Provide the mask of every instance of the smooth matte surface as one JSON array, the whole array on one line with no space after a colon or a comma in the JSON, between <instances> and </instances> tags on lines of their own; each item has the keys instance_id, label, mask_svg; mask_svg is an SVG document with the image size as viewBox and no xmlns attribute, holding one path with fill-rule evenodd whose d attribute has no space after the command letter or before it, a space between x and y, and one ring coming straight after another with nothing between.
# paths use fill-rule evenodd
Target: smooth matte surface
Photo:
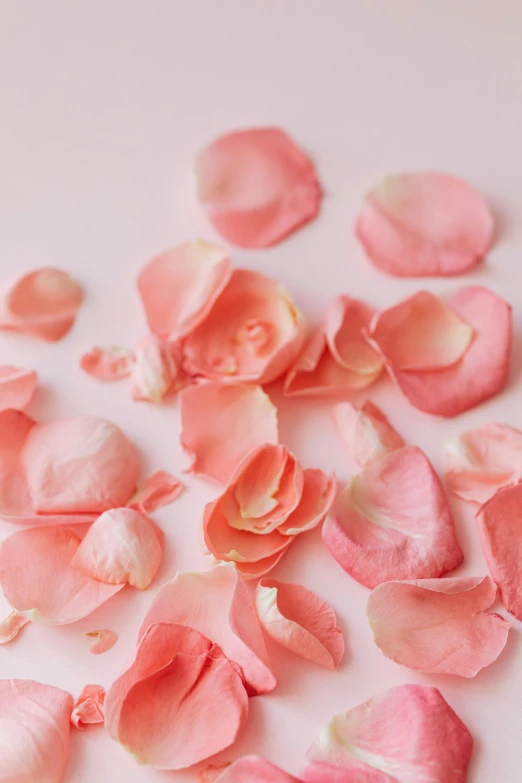
<instances>
[{"instance_id":1,"label":"smooth matte surface","mask_svg":"<svg viewBox=\"0 0 522 783\"><path fill-rule=\"evenodd\" d=\"M155 252L193 237L217 239L195 201L191 165L198 148L217 134L241 126L277 124L293 134L315 159L326 195L320 219L274 249L262 252L233 251L234 263L258 269L283 281L310 317L317 317L330 295L345 292L384 307L424 286L434 292L472 283L486 283L513 303L516 329L511 381L505 391L491 402L453 420L441 421L412 409L386 381L369 394L408 441L421 445L440 469L444 439L489 420L521 426L522 231L520 101L522 5L516 0L442 0L437 4L415 0L162 0L136 1L0 0L0 151L0 277L48 263L70 269L85 287L86 301L74 330L56 346L0 334L0 360L37 369L43 383L31 412L44 419L87 413L109 417L124 428L142 450L145 472L163 468L178 474L186 463L178 444L179 420L175 403L161 408L131 401L127 383L103 384L80 372L79 355L96 343L132 346L146 327L135 288L136 271ZM306 750L329 717L401 682L435 683L477 738L469 783L520 783L522 724L522 647L519 622L499 660L471 681L413 673L384 658L374 643L364 613L368 591L346 575L328 554L317 531L298 541L271 576L302 583L333 603L346 634L348 653L338 673L329 672L269 646L280 685L273 694L251 700L251 720L239 743L224 758L254 751L296 773ZM490 199L497 214L500 236L486 263L471 275L455 280L397 280L383 276L368 263L351 230L363 193L389 171L440 168L469 179ZM131 661L138 627L156 589L178 570L206 568L210 563L198 547L203 504L217 492L210 484L191 478L187 493L155 516L169 537L166 557L156 584L142 595L128 588L86 620L65 628L26 627L15 642L0 649L0 677L30 677L65 688L77 696L86 682L108 685ZM66 783L195 781L194 771L171 775L141 767L98 728L74 734ZM304 462L348 478L356 468L345 455L327 405L292 401L281 406L281 436ZM457 501L453 503L466 560L459 574L486 574L471 507ZM91 657L85 632L98 628L115 629L121 640L106 655Z\"/></svg>"}]
</instances>

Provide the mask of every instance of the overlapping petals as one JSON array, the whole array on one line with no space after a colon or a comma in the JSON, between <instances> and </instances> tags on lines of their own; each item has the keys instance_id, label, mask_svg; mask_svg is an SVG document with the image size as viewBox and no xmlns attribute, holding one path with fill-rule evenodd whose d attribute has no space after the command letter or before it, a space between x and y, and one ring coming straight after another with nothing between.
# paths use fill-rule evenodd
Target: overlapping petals
<instances>
[{"instance_id":1,"label":"overlapping petals","mask_svg":"<svg viewBox=\"0 0 522 783\"><path fill-rule=\"evenodd\" d=\"M360 407L348 402L337 403L333 408L333 415L340 434L350 454L357 464L364 467L383 456L404 446L404 440L394 429L382 411L375 405L367 399Z\"/></svg>"},{"instance_id":2,"label":"overlapping petals","mask_svg":"<svg viewBox=\"0 0 522 783\"><path fill-rule=\"evenodd\" d=\"M175 343L160 339L153 333L142 338L138 344L132 371L132 395L135 400L148 401L158 404L162 402L166 395L179 389L183 382L183 374L181 368L181 354L179 346Z\"/></svg>"},{"instance_id":3,"label":"overlapping petals","mask_svg":"<svg viewBox=\"0 0 522 783\"><path fill-rule=\"evenodd\" d=\"M104 704L106 693L105 689L99 685L87 685L83 689L80 695L76 701L71 716L71 722L74 727L80 730L84 730L89 725L99 725L104 723Z\"/></svg>"},{"instance_id":4,"label":"overlapping petals","mask_svg":"<svg viewBox=\"0 0 522 783\"><path fill-rule=\"evenodd\" d=\"M97 655L102 654L110 650L115 645L118 640L118 637L116 633L107 629L93 631L86 633L86 636L94 639L89 650L91 654Z\"/></svg>"},{"instance_id":5,"label":"overlapping petals","mask_svg":"<svg viewBox=\"0 0 522 783\"><path fill-rule=\"evenodd\" d=\"M346 571L358 581L372 589L384 581L439 577L458 566L462 562L463 554L457 539L453 520L442 486L429 461L419 448L412 446L405 446L372 463L350 481L338 498L336 505L323 527L323 539L334 557Z\"/></svg>"},{"instance_id":6,"label":"overlapping petals","mask_svg":"<svg viewBox=\"0 0 522 783\"><path fill-rule=\"evenodd\" d=\"M376 643L387 657L407 667L425 672L473 677L482 669L495 661L504 648L511 625L498 614L487 612L496 599L497 589L490 577L427 579L408 582L388 582L377 586L368 599L367 615Z\"/></svg>"},{"instance_id":7,"label":"overlapping petals","mask_svg":"<svg viewBox=\"0 0 522 783\"><path fill-rule=\"evenodd\" d=\"M386 177L376 188L367 194L356 224L356 233L372 262L381 270L396 276L439 276L460 274L473 268L484 256L492 244L494 229L493 217L486 201L471 185L451 175L433 172L429 173L408 173Z\"/></svg>"},{"instance_id":8,"label":"overlapping petals","mask_svg":"<svg viewBox=\"0 0 522 783\"><path fill-rule=\"evenodd\" d=\"M203 771L199 778L198 783L248 783L283 783L301 783L298 779L288 774L279 768L258 756L250 755L241 758L230 764L220 768L210 767Z\"/></svg>"},{"instance_id":9,"label":"overlapping petals","mask_svg":"<svg viewBox=\"0 0 522 783\"><path fill-rule=\"evenodd\" d=\"M100 380L109 381L117 380L130 376L134 363L134 356L132 352L118 346L113 345L106 348L96 346L82 356L80 362L81 369L88 374Z\"/></svg>"},{"instance_id":10,"label":"overlapping petals","mask_svg":"<svg viewBox=\"0 0 522 783\"><path fill-rule=\"evenodd\" d=\"M35 392L38 380L36 372L7 365L0 365L0 412L9 409L23 410L30 404Z\"/></svg>"},{"instance_id":11,"label":"overlapping petals","mask_svg":"<svg viewBox=\"0 0 522 783\"><path fill-rule=\"evenodd\" d=\"M182 493L184 486L181 481L167 472L159 470L144 480L138 488L128 505L139 510L146 514L154 511L173 502Z\"/></svg>"}]
</instances>

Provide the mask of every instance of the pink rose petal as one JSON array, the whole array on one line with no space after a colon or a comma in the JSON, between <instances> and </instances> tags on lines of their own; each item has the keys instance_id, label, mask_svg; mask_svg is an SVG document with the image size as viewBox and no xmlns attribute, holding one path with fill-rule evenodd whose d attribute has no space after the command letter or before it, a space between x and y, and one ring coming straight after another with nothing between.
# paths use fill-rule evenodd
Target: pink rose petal
<instances>
[{"instance_id":1,"label":"pink rose petal","mask_svg":"<svg viewBox=\"0 0 522 783\"><path fill-rule=\"evenodd\" d=\"M258 616L265 631L276 641L296 654L329 669L337 669L343 656L345 647L342 632L338 626L335 614L330 605L301 585L284 583L273 579L261 579L256 590L256 607Z\"/></svg>"},{"instance_id":2,"label":"pink rose petal","mask_svg":"<svg viewBox=\"0 0 522 783\"><path fill-rule=\"evenodd\" d=\"M220 767L209 767L200 774L198 783L301 783L298 779L286 773L274 765L255 755L250 755L240 758L231 764Z\"/></svg>"},{"instance_id":3,"label":"pink rose petal","mask_svg":"<svg viewBox=\"0 0 522 783\"><path fill-rule=\"evenodd\" d=\"M71 716L71 722L74 727L80 730L84 730L89 725L98 725L104 723L104 709L103 709L106 693L105 689L99 685L87 685L83 689L80 695L76 701Z\"/></svg>"},{"instance_id":4,"label":"pink rose petal","mask_svg":"<svg viewBox=\"0 0 522 783\"><path fill-rule=\"evenodd\" d=\"M134 356L132 352L118 346L113 345L106 348L96 346L82 356L80 362L80 367L88 374L100 380L110 381L124 378L131 374L134 361Z\"/></svg>"},{"instance_id":5,"label":"pink rose petal","mask_svg":"<svg viewBox=\"0 0 522 783\"><path fill-rule=\"evenodd\" d=\"M249 384L225 385L214 381L197 385L187 386L180 394L180 407L182 428L181 439L182 446L192 459L190 472L212 478L224 484L228 482L237 466L248 454L265 443L277 443L279 439L276 408L260 386Z\"/></svg>"},{"instance_id":6,"label":"pink rose petal","mask_svg":"<svg viewBox=\"0 0 522 783\"><path fill-rule=\"evenodd\" d=\"M486 613L496 600L497 588L489 577L428 579L405 582L386 582L376 587L368 599L367 616L374 635L374 641L387 657L404 666L424 672L474 677L479 671L497 659L504 647L512 624L496 613Z\"/></svg>"},{"instance_id":7,"label":"pink rose petal","mask_svg":"<svg viewBox=\"0 0 522 783\"><path fill-rule=\"evenodd\" d=\"M463 554L457 539L453 519L440 481L423 452L415 446L405 446L372 463L351 480L339 497L332 513L323 526L323 539L331 553L343 568L360 583L372 588L385 581L439 577L457 567L463 561Z\"/></svg>"},{"instance_id":8,"label":"pink rose petal","mask_svg":"<svg viewBox=\"0 0 522 783\"><path fill-rule=\"evenodd\" d=\"M321 189L312 163L300 148L279 128L261 128L232 132L218 138L197 155L196 167L198 198L218 233L228 241L241 247L264 248L277 243L317 216L320 207Z\"/></svg>"},{"instance_id":9,"label":"pink rose petal","mask_svg":"<svg viewBox=\"0 0 522 783\"><path fill-rule=\"evenodd\" d=\"M360 467L365 467L383 456L404 446L404 440L394 429L382 411L375 405L367 399L361 406L356 406L349 402L337 403L333 409L334 418L341 436L351 455Z\"/></svg>"},{"instance_id":10,"label":"pink rose petal","mask_svg":"<svg viewBox=\"0 0 522 783\"><path fill-rule=\"evenodd\" d=\"M132 395L135 400L152 402L157 404L161 403L166 395L179 389L182 385L181 354L178 344L163 340L152 334L141 339L136 350L135 360L132 371Z\"/></svg>"},{"instance_id":11,"label":"pink rose petal","mask_svg":"<svg viewBox=\"0 0 522 783\"><path fill-rule=\"evenodd\" d=\"M364 783L456 783L465 783L468 764L471 756L473 741L471 734L437 689L424 685L400 685L331 719L307 754L308 764L302 776L307 783Z\"/></svg>"},{"instance_id":12,"label":"pink rose petal","mask_svg":"<svg viewBox=\"0 0 522 783\"><path fill-rule=\"evenodd\" d=\"M252 595L240 575L232 567L218 566L207 572L201 573L179 573L158 592L140 628L140 639L153 623L178 623L195 629L220 646L226 656L240 667L248 690L250 694L265 693L273 690L276 684L269 662Z\"/></svg>"},{"instance_id":13,"label":"pink rose petal","mask_svg":"<svg viewBox=\"0 0 522 783\"><path fill-rule=\"evenodd\" d=\"M200 240L196 240L178 246L155 257L143 267L138 277L138 289L145 311L150 330L161 338L175 340L187 335L205 318L215 301L226 285L231 275L231 263L226 251L210 243Z\"/></svg>"},{"instance_id":14,"label":"pink rose petal","mask_svg":"<svg viewBox=\"0 0 522 783\"><path fill-rule=\"evenodd\" d=\"M334 477L327 477L320 469L308 469L303 470L303 488L299 504L296 509L292 511L284 522L278 528L278 532L287 536L294 536L312 529L323 522L334 501L337 489L337 485Z\"/></svg>"},{"instance_id":15,"label":"pink rose petal","mask_svg":"<svg viewBox=\"0 0 522 783\"><path fill-rule=\"evenodd\" d=\"M373 190L367 194L356 224L355 230L371 261L382 271L398 276L439 276L460 274L469 270L479 263L492 244L494 225L490 208L482 196L468 183L448 174L436 173L407 173L387 177Z\"/></svg>"},{"instance_id":16,"label":"pink rose petal","mask_svg":"<svg viewBox=\"0 0 522 783\"><path fill-rule=\"evenodd\" d=\"M246 720L248 712L248 698L239 674L219 648L196 630L181 625L156 623L148 627L141 639L135 661L127 672L114 683L107 695L105 706L105 722L109 735L120 742L140 762L165 770L176 770L191 766L223 750L233 743Z\"/></svg>"},{"instance_id":17,"label":"pink rose petal","mask_svg":"<svg viewBox=\"0 0 522 783\"><path fill-rule=\"evenodd\" d=\"M38 379L36 371L31 371L7 365L0 365L0 412L9 409L24 410L31 402L36 389Z\"/></svg>"},{"instance_id":18,"label":"pink rose petal","mask_svg":"<svg viewBox=\"0 0 522 783\"><path fill-rule=\"evenodd\" d=\"M96 655L102 654L112 649L118 640L118 635L111 630L103 629L89 632L85 635L94 639L89 650L90 653Z\"/></svg>"},{"instance_id":19,"label":"pink rose petal","mask_svg":"<svg viewBox=\"0 0 522 783\"><path fill-rule=\"evenodd\" d=\"M185 369L189 375L222 382L253 382L264 384L274 380L283 374L294 361L302 349L306 334L306 326L303 318L281 285L259 273L244 269L237 269L203 322L190 333L184 342Z\"/></svg>"},{"instance_id":20,"label":"pink rose petal","mask_svg":"<svg viewBox=\"0 0 522 783\"><path fill-rule=\"evenodd\" d=\"M134 508L145 514L155 511L173 502L182 493L184 486L180 480L165 471L158 471L143 481L129 503L129 508Z\"/></svg>"},{"instance_id":21,"label":"pink rose petal","mask_svg":"<svg viewBox=\"0 0 522 783\"><path fill-rule=\"evenodd\" d=\"M16 611L12 611L0 624L0 644L4 644L13 640L24 626L30 621Z\"/></svg>"},{"instance_id":22,"label":"pink rose petal","mask_svg":"<svg viewBox=\"0 0 522 783\"><path fill-rule=\"evenodd\" d=\"M29 620L53 625L72 623L88 615L121 589L121 585L104 584L83 574L71 564L81 541L79 537L72 529L65 527L41 527L16 532L3 541L0 547L0 586L12 608Z\"/></svg>"}]
</instances>

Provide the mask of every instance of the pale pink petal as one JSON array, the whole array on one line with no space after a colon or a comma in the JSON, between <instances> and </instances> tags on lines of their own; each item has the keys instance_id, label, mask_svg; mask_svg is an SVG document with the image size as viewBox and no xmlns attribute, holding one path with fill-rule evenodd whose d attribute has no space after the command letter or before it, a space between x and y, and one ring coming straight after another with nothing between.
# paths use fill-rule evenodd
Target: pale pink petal
<instances>
[{"instance_id":1,"label":"pale pink petal","mask_svg":"<svg viewBox=\"0 0 522 783\"><path fill-rule=\"evenodd\" d=\"M294 536L312 529L323 522L334 501L337 488L335 477L327 477L320 469L305 469L303 473L304 481L302 495L297 507L277 529L279 533L288 536Z\"/></svg>"},{"instance_id":2,"label":"pale pink petal","mask_svg":"<svg viewBox=\"0 0 522 783\"><path fill-rule=\"evenodd\" d=\"M80 730L84 730L89 725L98 725L104 723L104 704L106 692L102 685L87 685L83 689L80 695L76 701L71 716L71 722L74 727Z\"/></svg>"},{"instance_id":3,"label":"pale pink petal","mask_svg":"<svg viewBox=\"0 0 522 783\"><path fill-rule=\"evenodd\" d=\"M264 275L250 270L237 269L203 322L190 333L183 344L185 362L184 367L189 375L224 382L255 382L264 384L274 380L283 374L295 360L303 346L306 334L306 326L303 318L282 286Z\"/></svg>"},{"instance_id":4,"label":"pale pink petal","mask_svg":"<svg viewBox=\"0 0 522 783\"><path fill-rule=\"evenodd\" d=\"M436 688L414 684L398 686L332 718L307 753L307 766L302 776L307 783L321 783L326 780L335 783L441 783L465 783L468 764L472 753L473 737ZM338 777L327 775L338 769Z\"/></svg>"},{"instance_id":5,"label":"pale pink petal","mask_svg":"<svg viewBox=\"0 0 522 783\"><path fill-rule=\"evenodd\" d=\"M8 365L0 365L0 411L9 409L24 410L30 403L34 395L36 389L38 378L36 372L15 367Z\"/></svg>"},{"instance_id":6,"label":"pale pink petal","mask_svg":"<svg viewBox=\"0 0 522 783\"><path fill-rule=\"evenodd\" d=\"M200 774L198 783L300 783L298 779L290 775L258 756L250 755L241 758L230 764L219 767L209 767Z\"/></svg>"},{"instance_id":7,"label":"pale pink petal","mask_svg":"<svg viewBox=\"0 0 522 783\"><path fill-rule=\"evenodd\" d=\"M98 379L108 381L117 380L128 376L131 374L134 361L134 357L133 353L121 347L112 345L106 348L96 346L82 356L80 362L80 367L88 374Z\"/></svg>"},{"instance_id":8,"label":"pale pink petal","mask_svg":"<svg viewBox=\"0 0 522 783\"><path fill-rule=\"evenodd\" d=\"M184 486L180 480L165 471L157 471L142 482L128 504L130 508L134 508L146 514L154 511L173 502L182 493Z\"/></svg>"},{"instance_id":9,"label":"pale pink petal","mask_svg":"<svg viewBox=\"0 0 522 783\"><path fill-rule=\"evenodd\" d=\"M351 480L339 497L332 512L323 525L323 539L333 556L345 570L359 582L372 589L384 581L439 577L457 567L463 561L463 554L457 539L452 515L440 481L423 452L415 446L405 446L372 463Z\"/></svg>"},{"instance_id":10,"label":"pale pink petal","mask_svg":"<svg viewBox=\"0 0 522 783\"><path fill-rule=\"evenodd\" d=\"M116 508L105 512L92 524L73 557L72 564L89 577L108 584L121 585L128 583L139 589L146 589L152 582L160 566L163 553L163 535L150 519L133 508Z\"/></svg>"},{"instance_id":11,"label":"pale pink petal","mask_svg":"<svg viewBox=\"0 0 522 783\"><path fill-rule=\"evenodd\" d=\"M167 339L178 339L188 334L203 320L229 280L231 273L231 262L226 251L210 243L200 240L196 240L178 246L155 257L143 267L138 277L138 289L145 311L150 330L159 337Z\"/></svg>"},{"instance_id":12,"label":"pale pink petal","mask_svg":"<svg viewBox=\"0 0 522 783\"><path fill-rule=\"evenodd\" d=\"M73 699L68 693L55 687L30 680L0 680L0 783L60 783L64 777L69 754L70 730L70 717L73 706Z\"/></svg>"},{"instance_id":13,"label":"pale pink petal","mask_svg":"<svg viewBox=\"0 0 522 783\"><path fill-rule=\"evenodd\" d=\"M71 529L66 527L43 527L19 531L5 539L0 546L0 586L13 609L31 621L52 624L65 624L72 623L88 615L121 589L121 585L104 584L83 574L71 564L81 541L80 537Z\"/></svg>"},{"instance_id":14,"label":"pale pink petal","mask_svg":"<svg viewBox=\"0 0 522 783\"><path fill-rule=\"evenodd\" d=\"M338 626L335 614L330 605L301 585L284 583L273 579L261 579L256 590L256 609L263 628L273 639L296 654L329 669L337 669L343 656L345 647L342 632Z\"/></svg>"},{"instance_id":15,"label":"pale pink petal","mask_svg":"<svg viewBox=\"0 0 522 783\"><path fill-rule=\"evenodd\" d=\"M357 464L364 467L385 455L404 446L404 440L394 429L382 411L375 405L367 399L360 407L348 402L337 403L333 409L334 418L341 436L350 454Z\"/></svg>"},{"instance_id":16,"label":"pale pink petal","mask_svg":"<svg viewBox=\"0 0 522 783\"><path fill-rule=\"evenodd\" d=\"M374 635L374 641L387 657L404 666L425 672L473 677L482 669L496 660L504 648L511 625L498 614L486 612L496 600L497 588L489 577L461 577L384 583L376 587L368 599L367 616Z\"/></svg>"},{"instance_id":17,"label":"pale pink petal","mask_svg":"<svg viewBox=\"0 0 522 783\"><path fill-rule=\"evenodd\" d=\"M28 619L14 611L12 611L0 624L0 644L8 643L16 637L20 631L29 621Z\"/></svg>"},{"instance_id":18,"label":"pale pink petal","mask_svg":"<svg viewBox=\"0 0 522 783\"><path fill-rule=\"evenodd\" d=\"M493 218L487 202L470 184L451 175L433 172L429 173L410 173L388 176L373 190L367 194L354 230L372 262L381 270L396 276L438 276L462 274L472 268L481 260L492 244L494 228Z\"/></svg>"},{"instance_id":19,"label":"pale pink petal","mask_svg":"<svg viewBox=\"0 0 522 783\"><path fill-rule=\"evenodd\" d=\"M518 483L522 478L522 432L508 425L489 423L465 432L445 444L445 482L452 492L463 499L482 504L491 498L500 487Z\"/></svg>"},{"instance_id":20,"label":"pale pink petal","mask_svg":"<svg viewBox=\"0 0 522 783\"><path fill-rule=\"evenodd\" d=\"M182 425L181 440L182 446L192 459L190 472L205 476L226 484L241 461L250 453L265 443L278 443L277 409L260 386L249 384L226 385L215 382L187 386L181 393L179 399Z\"/></svg>"},{"instance_id":21,"label":"pale pink petal","mask_svg":"<svg viewBox=\"0 0 522 783\"><path fill-rule=\"evenodd\" d=\"M479 509L476 516L482 547L492 577L498 586L501 599L507 610L522 621L522 483L515 486L501 489Z\"/></svg>"},{"instance_id":22,"label":"pale pink petal","mask_svg":"<svg viewBox=\"0 0 522 783\"><path fill-rule=\"evenodd\" d=\"M140 629L140 639L152 623L178 623L195 629L220 646L226 656L240 667L249 693L253 694L270 692L277 684L270 668L265 645L256 612L253 597L244 581L234 568L226 566L218 566L207 572L201 573L180 573L160 589L147 614Z\"/></svg>"},{"instance_id":23,"label":"pale pink petal","mask_svg":"<svg viewBox=\"0 0 522 783\"><path fill-rule=\"evenodd\" d=\"M196 159L197 195L214 227L223 238L240 247L262 248L274 245L318 215L321 199L321 188L312 162L285 132L277 128L259 128L232 132L220 137L200 152Z\"/></svg>"},{"instance_id":24,"label":"pale pink petal","mask_svg":"<svg viewBox=\"0 0 522 783\"><path fill-rule=\"evenodd\" d=\"M90 647L89 652L95 655L103 654L111 649L115 645L118 640L118 635L110 630L105 629L89 632L85 635L88 637L92 637L94 640Z\"/></svg>"},{"instance_id":25,"label":"pale pink petal","mask_svg":"<svg viewBox=\"0 0 522 783\"><path fill-rule=\"evenodd\" d=\"M241 679L235 668L218 647L195 630L181 625L157 623L148 628L140 641L135 662L127 672L114 683L107 695L105 706L105 723L110 736L117 740L142 763L149 764L159 769L174 770L189 767L223 750L232 744L246 721L248 710L248 698Z\"/></svg>"},{"instance_id":26,"label":"pale pink petal","mask_svg":"<svg viewBox=\"0 0 522 783\"><path fill-rule=\"evenodd\" d=\"M182 384L183 375L181 369L181 354L178 344L167 341L150 334L141 339L136 350L135 360L132 370L132 398L138 401L149 401L157 404L161 403L166 395L179 389Z\"/></svg>"}]
</instances>

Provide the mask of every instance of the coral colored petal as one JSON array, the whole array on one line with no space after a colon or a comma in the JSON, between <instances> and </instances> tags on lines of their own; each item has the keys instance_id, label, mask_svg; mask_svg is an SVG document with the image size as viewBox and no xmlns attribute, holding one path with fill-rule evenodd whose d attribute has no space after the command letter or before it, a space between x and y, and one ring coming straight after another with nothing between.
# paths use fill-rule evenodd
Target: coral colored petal
<instances>
[{"instance_id":1,"label":"coral colored petal","mask_svg":"<svg viewBox=\"0 0 522 783\"><path fill-rule=\"evenodd\" d=\"M278 443L277 409L260 386L245 384L226 385L214 382L187 386L181 393L179 398L182 425L181 442L184 449L192 457L191 472L215 479L224 484L228 482L240 462L251 452L265 443Z\"/></svg>"},{"instance_id":2,"label":"coral colored petal","mask_svg":"<svg viewBox=\"0 0 522 783\"><path fill-rule=\"evenodd\" d=\"M30 403L34 395L36 389L38 378L36 372L18 368L8 365L0 365L0 412L9 409L24 410Z\"/></svg>"},{"instance_id":3,"label":"coral colored petal","mask_svg":"<svg viewBox=\"0 0 522 783\"><path fill-rule=\"evenodd\" d=\"M242 757L231 764L218 768L207 768L200 777L199 783L300 783L298 779L290 775L258 756L251 755Z\"/></svg>"},{"instance_id":4,"label":"coral colored petal","mask_svg":"<svg viewBox=\"0 0 522 783\"><path fill-rule=\"evenodd\" d=\"M341 436L351 455L358 465L364 467L385 455L404 446L404 440L394 429L382 411L375 405L367 399L361 406L356 406L349 402L344 402L336 404L333 409L334 418Z\"/></svg>"},{"instance_id":5,"label":"coral colored petal","mask_svg":"<svg viewBox=\"0 0 522 783\"><path fill-rule=\"evenodd\" d=\"M157 471L142 482L135 494L129 502L128 506L146 514L154 511L173 502L182 493L184 486L180 480L165 471Z\"/></svg>"},{"instance_id":6,"label":"coral colored petal","mask_svg":"<svg viewBox=\"0 0 522 783\"><path fill-rule=\"evenodd\" d=\"M103 629L105 630L98 630L86 633L86 636L94 638L94 640L90 647L89 652L95 655L102 654L112 649L118 640L118 636L114 631Z\"/></svg>"},{"instance_id":7,"label":"coral colored petal","mask_svg":"<svg viewBox=\"0 0 522 783\"><path fill-rule=\"evenodd\" d=\"M387 657L404 666L425 672L473 677L482 669L495 661L504 648L511 625L498 614L487 612L496 599L497 589L490 577L462 578L429 579L406 582L387 582L377 586L368 599L367 616L374 635L374 641Z\"/></svg>"},{"instance_id":8,"label":"coral colored petal","mask_svg":"<svg viewBox=\"0 0 522 783\"><path fill-rule=\"evenodd\" d=\"M131 375L134 360L132 352L118 346L110 346L106 348L96 346L81 357L80 366L86 373L98 379L108 381L117 380Z\"/></svg>"},{"instance_id":9,"label":"coral colored petal","mask_svg":"<svg viewBox=\"0 0 522 783\"><path fill-rule=\"evenodd\" d=\"M413 446L406 446L385 456L367 467L350 482L339 497L332 513L323 526L323 539L331 553L344 569L359 582L372 589L384 581L438 577L455 568L462 562L463 554L457 539L453 519L441 484L430 463L421 450Z\"/></svg>"},{"instance_id":10,"label":"coral colored petal","mask_svg":"<svg viewBox=\"0 0 522 783\"><path fill-rule=\"evenodd\" d=\"M1 761L0 778L1 783L60 783L64 776L69 754L70 730L70 717L73 706L73 699L69 694L60 689L30 680L14 680L0 680L0 757Z\"/></svg>"},{"instance_id":11,"label":"coral colored petal","mask_svg":"<svg viewBox=\"0 0 522 783\"><path fill-rule=\"evenodd\" d=\"M159 337L167 339L178 339L190 333L206 316L230 278L231 272L231 263L226 251L210 243L200 240L196 240L178 246L155 257L143 267L138 277L138 288L150 330Z\"/></svg>"},{"instance_id":12,"label":"coral colored petal","mask_svg":"<svg viewBox=\"0 0 522 783\"><path fill-rule=\"evenodd\" d=\"M207 572L201 573L179 573L158 592L140 628L140 639L153 623L178 623L195 629L220 646L227 657L241 668L249 693L253 694L270 692L275 686L276 682L271 670L252 595L241 577L234 568L227 566L218 566Z\"/></svg>"},{"instance_id":13,"label":"coral colored petal","mask_svg":"<svg viewBox=\"0 0 522 783\"><path fill-rule=\"evenodd\" d=\"M329 669L337 669L343 656L345 647L341 629L337 625L335 613L329 605L315 594L300 585L284 583L273 579L261 579L256 590L256 607L259 618L266 632L275 640L296 654Z\"/></svg>"},{"instance_id":14,"label":"coral colored petal","mask_svg":"<svg viewBox=\"0 0 522 783\"><path fill-rule=\"evenodd\" d=\"M288 135L278 128L261 128L232 132L218 138L198 154L196 161L198 198L218 233L233 244L248 248L262 248L274 245L317 216L320 207L321 190L313 164Z\"/></svg>"},{"instance_id":15,"label":"coral colored petal","mask_svg":"<svg viewBox=\"0 0 522 783\"><path fill-rule=\"evenodd\" d=\"M81 540L74 531L65 527L34 528L17 532L4 540L0 547L0 586L13 609L31 621L52 624L68 624L85 617L121 589L120 585L108 585L86 576L71 565Z\"/></svg>"},{"instance_id":16,"label":"coral colored petal","mask_svg":"<svg viewBox=\"0 0 522 783\"><path fill-rule=\"evenodd\" d=\"M304 481L302 495L298 506L288 517L284 523L278 527L278 532L287 536L294 536L312 529L323 522L333 503L337 488L335 477L327 477L320 469L306 469L303 471Z\"/></svg>"},{"instance_id":17,"label":"coral colored petal","mask_svg":"<svg viewBox=\"0 0 522 783\"><path fill-rule=\"evenodd\" d=\"M14 639L25 625L30 621L22 615L15 611L12 611L0 624L0 644L8 643Z\"/></svg>"},{"instance_id":18,"label":"coral colored petal","mask_svg":"<svg viewBox=\"0 0 522 783\"><path fill-rule=\"evenodd\" d=\"M260 578L270 572L279 562L294 539L294 537L287 536L286 539L286 547L272 555L254 562L240 562L228 561L229 565L232 564L239 573L247 580Z\"/></svg>"},{"instance_id":19,"label":"coral colored petal","mask_svg":"<svg viewBox=\"0 0 522 783\"><path fill-rule=\"evenodd\" d=\"M323 780L339 781L343 783L359 782L386 783L465 783L467 767L471 756L473 740L467 728L445 701L438 689L423 685L400 685L331 719L307 754L308 767L301 777L310 783L319 783ZM316 774L317 766L323 765L339 770L339 777L322 778Z\"/></svg>"},{"instance_id":20,"label":"coral colored petal","mask_svg":"<svg viewBox=\"0 0 522 783\"><path fill-rule=\"evenodd\" d=\"M440 173L408 173L386 177L374 190L367 194L356 224L356 233L372 262L381 270L396 276L440 276L461 274L472 268L481 260L492 244L494 227L492 214L486 201L471 185L451 175Z\"/></svg>"},{"instance_id":21,"label":"coral colored petal","mask_svg":"<svg viewBox=\"0 0 522 783\"><path fill-rule=\"evenodd\" d=\"M105 689L99 685L87 685L83 689L80 695L76 701L71 716L71 722L74 727L80 730L84 730L89 725L104 724L104 712L103 707L105 699L106 693Z\"/></svg>"}]
</instances>

